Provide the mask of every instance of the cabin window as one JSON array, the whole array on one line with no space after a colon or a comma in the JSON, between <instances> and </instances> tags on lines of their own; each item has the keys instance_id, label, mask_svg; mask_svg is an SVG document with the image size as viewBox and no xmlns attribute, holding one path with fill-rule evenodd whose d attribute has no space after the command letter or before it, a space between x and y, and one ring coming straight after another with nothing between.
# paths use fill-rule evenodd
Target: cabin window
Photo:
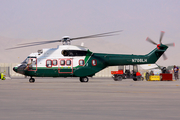
<instances>
[{"instance_id":1,"label":"cabin window","mask_svg":"<svg viewBox=\"0 0 180 120\"><path fill-rule=\"evenodd\" d=\"M92 65L95 66L97 65L97 60L93 59L92 61Z\"/></svg>"},{"instance_id":2,"label":"cabin window","mask_svg":"<svg viewBox=\"0 0 180 120\"><path fill-rule=\"evenodd\" d=\"M67 66L70 66L71 64L71 60L67 60L66 63Z\"/></svg>"},{"instance_id":3,"label":"cabin window","mask_svg":"<svg viewBox=\"0 0 180 120\"><path fill-rule=\"evenodd\" d=\"M56 66L57 64L57 60L53 60L53 66Z\"/></svg>"},{"instance_id":4,"label":"cabin window","mask_svg":"<svg viewBox=\"0 0 180 120\"><path fill-rule=\"evenodd\" d=\"M46 67L51 68L52 66L52 61L51 60L47 60L46 63Z\"/></svg>"},{"instance_id":5,"label":"cabin window","mask_svg":"<svg viewBox=\"0 0 180 120\"><path fill-rule=\"evenodd\" d=\"M65 64L65 60L61 60L60 63L63 67Z\"/></svg>"},{"instance_id":6,"label":"cabin window","mask_svg":"<svg viewBox=\"0 0 180 120\"><path fill-rule=\"evenodd\" d=\"M82 66L86 63L85 62L84 60L79 60L79 65Z\"/></svg>"},{"instance_id":7,"label":"cabin window","mask_svg":"<svg viewBox=\"0 0 180 120\"><path fill-rule=\"evenodd\" d=\"M88 51L76 50L63 50L62 53L63 56L86 56L87 52Z\"/></svg>"},{"instance_id":8,"label":"cabin window","mask_svg":"<svg viewBox=\"0 0 180 120\"><path fill-rule=\"evenodd\" d=\"M62 53L63 56L68 56L68 54L67 50L63 50Z\"/></svg>"}]
</instances>

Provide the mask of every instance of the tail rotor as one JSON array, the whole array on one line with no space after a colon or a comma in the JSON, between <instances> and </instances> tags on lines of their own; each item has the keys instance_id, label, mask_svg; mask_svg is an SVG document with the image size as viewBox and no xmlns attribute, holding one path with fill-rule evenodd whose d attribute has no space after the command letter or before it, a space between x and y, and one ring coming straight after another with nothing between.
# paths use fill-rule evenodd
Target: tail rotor
<instances>
[{"instance_id":1,"label":"tail rotor","mask_svg":"<svg viewBox=\"0 0 180 120\"><path fill-rule=\"evenodd\" d=\"M159 44L158 44L148 37L146 40L151 43L158 46L156 47L159 49L161 49L161 47L159 46L164 45L168 47L175 46L175 44L173 43L166 44L162 44L162 39L163 37L165 32L163 31L161 31L160 35ZM164 60L168 59L167 58L167 57L165 53L162 54L164 55L162 55Z\"/></svg>"}]
</instances>

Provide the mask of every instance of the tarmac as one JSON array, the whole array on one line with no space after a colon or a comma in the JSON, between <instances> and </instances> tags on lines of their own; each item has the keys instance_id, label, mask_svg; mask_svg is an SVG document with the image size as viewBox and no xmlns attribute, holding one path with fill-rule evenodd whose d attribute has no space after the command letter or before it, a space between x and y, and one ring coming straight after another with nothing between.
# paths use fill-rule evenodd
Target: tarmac
<instances>
[{"instance_id":1,"label":"tarmac","mask_svg":"<svg viewBox=\"0 0 180 120\"><path fill-rule=\"evenodd\" d=\"M121 81L115 81L111 78L90 78L89 83L83 83L79 82L79 78L36 78L36 83L29 83L28 78L16 78L0 81L0 120L180 120L180 81L134 81L131 79L124 79Z\"/></svg>"}]
</instances>

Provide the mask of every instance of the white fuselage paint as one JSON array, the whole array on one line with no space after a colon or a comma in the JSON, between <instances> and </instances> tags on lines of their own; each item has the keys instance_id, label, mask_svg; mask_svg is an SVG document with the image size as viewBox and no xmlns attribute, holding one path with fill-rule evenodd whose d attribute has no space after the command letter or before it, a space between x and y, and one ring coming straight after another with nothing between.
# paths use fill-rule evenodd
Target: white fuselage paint
<instances>
[{"instance_id":1,"label":"white fuselage paint","mask_svg":"<svg viewBox=\"0 0 180 120\"><path fill-rule=\"evenodd\" d=\"M45 49L41 50L44 52L41 54L36 53L32 53L27 57L36 57L37 59L37 67L46 67L46 61L49 60L57 60L58 62L58 66L60 61L62 59L68 60L66 59L71 59L73 62L72 67L75 67L79 65L79 60L84 60L86 56L63 56L62 53L63 50L78 50L87 51L88 49L84 47L80 46L68 45L62 45L64 46L59 46L56 48ZM51 66L54 67L58 67L56 66Z\"/></svg>"}]
</instances>

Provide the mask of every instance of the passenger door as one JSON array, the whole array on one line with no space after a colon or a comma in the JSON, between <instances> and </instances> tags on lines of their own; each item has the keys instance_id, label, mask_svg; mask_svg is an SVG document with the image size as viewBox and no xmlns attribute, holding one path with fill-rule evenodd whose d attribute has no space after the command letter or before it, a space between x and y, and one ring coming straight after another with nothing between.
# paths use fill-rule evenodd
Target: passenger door
<instances>
[{"instance_id":1,"label":"passenger door","mask_svg":"<svg viewBox=\"0 0 180 120\"><path fill-rule=\"evenodd\" d=\"M69 58L65 59L59 59L58 62L58 73L73 73L73 59Z\"/></svg>"}]
</instances>

